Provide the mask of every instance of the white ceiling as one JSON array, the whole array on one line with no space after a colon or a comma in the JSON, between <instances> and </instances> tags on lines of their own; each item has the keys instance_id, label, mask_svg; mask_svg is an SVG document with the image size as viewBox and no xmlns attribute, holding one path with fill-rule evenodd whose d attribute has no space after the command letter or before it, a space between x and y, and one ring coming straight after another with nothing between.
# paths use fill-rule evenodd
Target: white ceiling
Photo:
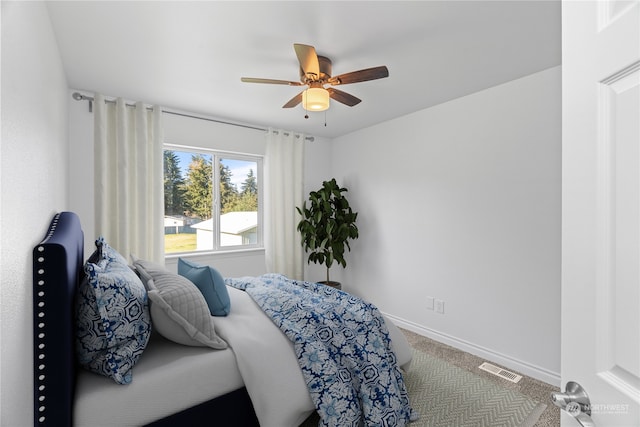
<instances>
[{"instance_id":1,"label":"white ceiling","mask_svg":"<svg viewBox=\"0 0 640 427\"><path fill-rule=\"evenodd\" d=\"M47 2L70 88L160 105L167 108L265 127L272 126L319 136L335 137L561 64L560 0L512 1L352 1L243 2L237 1ZM383 79L338 87L362 99L360 104L350 108L332 100L330 109L325 113L310 113L307 120L301 106L291 109L280 108L302 87L242 83L239 77L258 77L297 81L300 71L292 43L308 44L333 61L333 75L381 65L388 66L390 77Z\"/></svg>"}]
</instances>

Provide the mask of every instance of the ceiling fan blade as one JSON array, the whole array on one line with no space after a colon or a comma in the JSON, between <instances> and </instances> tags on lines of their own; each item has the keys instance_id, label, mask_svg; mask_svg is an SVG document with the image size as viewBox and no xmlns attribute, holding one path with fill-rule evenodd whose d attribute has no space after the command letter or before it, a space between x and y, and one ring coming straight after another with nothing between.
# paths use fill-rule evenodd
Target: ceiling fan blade
<instances>
[{"instance_id":1,"label":"ceiling fan blade","mask_svg":"<svg viewBox=\"0 0 640 427\"><path fill-rule=\"evenodd\" d=\"M331 77L327 82L332 85L348 84L384 78L390 76L386 66L380 66L347 73L337 76Z\"/></svg>"},{"instance_id":2,"label":"ceiling fan blade","mask_svg":"<svg viewBox=\"0 0 640 427\"><path fill-rule=\"evenodd\" d=\"M344 104L351 107L356 105L362 101L360 99L352 95L334 88L325 89L329 92L330 98L334 99L334 100Z\"/></svg>"},{"instance_id":3,"label":"ceiling fan blade","mask_svg":"<svg viewBox=\"0 0 640 427\"><path fill-rule=\"evenodd\" d=\"M319 61L314 47L312 46L301 44L294 44L294 48L301 67L305 75L313 80L317 80L320 76Z\"/></svg>"},{"instance_id":4,"label":"ceiling fan blade","mask_svg":"<svg viewBox=\"0 0 640 427\"><path fill-rule=\"evenodd\" d=\"M282 108L291 108L296 106L302 102L303 92L301 92L295 96L285 104Z\"/></svg>"},{"instance_id":5,"label":"ceiling fan blade","mask_svg":"<svg viewBox=\"0 0 640 427\"><path fill-rule=\"evenodd\" d=\"M300 86L303 84L300 82L296 82L283 80L269 79L257 78L241 77L241 82L256 83L277 84L293 86Z\"/></svg>"}]
</instances>

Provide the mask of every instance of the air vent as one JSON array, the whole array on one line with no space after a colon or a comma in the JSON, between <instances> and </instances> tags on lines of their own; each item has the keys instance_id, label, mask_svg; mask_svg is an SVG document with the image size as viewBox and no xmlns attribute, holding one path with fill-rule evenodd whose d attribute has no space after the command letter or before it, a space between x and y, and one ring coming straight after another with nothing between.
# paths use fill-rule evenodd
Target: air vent
<instances>
[{"instance_id":1,"label":"air vent","mask_svg":"<svg viewBox=\"0 0 640 427\"><path fill-rule=\"evenodd\" d=\"M522 378L522 376L506 370L499 367L486 362L479 366L479 369L483 370L497 376L507 380L514 383L518 383Z\"/></svg>"}]
</instances>

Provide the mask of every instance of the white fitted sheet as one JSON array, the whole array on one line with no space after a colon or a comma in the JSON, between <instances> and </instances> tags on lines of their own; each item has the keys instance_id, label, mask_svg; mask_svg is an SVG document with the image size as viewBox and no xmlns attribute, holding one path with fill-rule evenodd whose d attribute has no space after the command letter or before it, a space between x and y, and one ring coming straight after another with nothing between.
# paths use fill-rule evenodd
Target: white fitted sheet
<instances>
[{"instance_id":1,"label":"white fitted sheet","mask_svg":"<svg viewBox=\"0 0 640 427\"><path fill-rule=\"evenodd\" d=\"M120 385L108 378L80 369L78 373L74 412L74 426L137 426L154 421L238 389L244 386L233 351L229 349L217 350L206 347L194 347L179 345L154 334L147 347L134 368L132 384Z\"/></svg>"}]
</instances>

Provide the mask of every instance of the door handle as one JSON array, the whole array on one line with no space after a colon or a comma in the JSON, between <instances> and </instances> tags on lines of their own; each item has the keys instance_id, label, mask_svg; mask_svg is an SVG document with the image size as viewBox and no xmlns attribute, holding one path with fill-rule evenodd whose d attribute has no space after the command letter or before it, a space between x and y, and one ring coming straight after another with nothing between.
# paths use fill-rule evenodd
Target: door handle
<instances>
[{"instance_id":1,"label":"door handle","mask_svg":"<svg viewBox=\"0 0 640 427\"><path fill-rule=\"evenodd\" d=\"M591 409L590 400L586 392L582 386L575 382L571 381L566 384L564 393L551 393L551 399L554 404L572 416L584 427L595 427L595 424L591 418Z\"/></svg>"}]
</instances>

